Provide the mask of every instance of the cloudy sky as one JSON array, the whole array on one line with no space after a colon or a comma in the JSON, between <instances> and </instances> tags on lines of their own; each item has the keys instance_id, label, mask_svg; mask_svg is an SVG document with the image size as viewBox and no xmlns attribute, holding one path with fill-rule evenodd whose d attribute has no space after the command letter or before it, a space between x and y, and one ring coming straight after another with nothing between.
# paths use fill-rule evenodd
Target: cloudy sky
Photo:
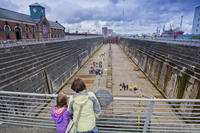
<instances>
[{"instance_id":1,"label":"cloudy sky","mask_svg":"<svg viewBox=\"0 0 200 133\"><path fill-rule=\"evenodd\" d=\"M66 27L66 31L70 30L71 33L77 30L80 32L85 32L87 31L95 33L97 32L100 33L103 26L113 29L115 32L123 34L132 34L151 33L155 32L156 28L164 25L167 27L164 29L169 29L170 24L173 24L173 27L178 27L180 24L180 19L182 15L184 16L183 21L183 30L187 33L191 33L195 6L200 6L200 0L39 0L0 0L0 7L8 9L27 14L29 14L29 5L37 2L46 8L46 15L47 19L52 20L57 20Z\"/></svg>"}]
</instances>

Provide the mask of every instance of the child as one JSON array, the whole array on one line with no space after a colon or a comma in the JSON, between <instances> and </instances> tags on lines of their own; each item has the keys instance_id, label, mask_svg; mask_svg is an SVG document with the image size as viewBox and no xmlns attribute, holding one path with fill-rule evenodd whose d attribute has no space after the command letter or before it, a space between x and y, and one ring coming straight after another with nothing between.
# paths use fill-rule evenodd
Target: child
<instances>
[{"instance_id":1,"label":"child","mask_svg":"<svg viewBox=\"0 0 200 133\"><path fill-rule=\"evenodd\" d=\"M57 100L57 104L54 108L53 106L52 109L51 114L52 118L56 124L56 127L57 133L65 133L67 127L69 123L71 118L72 118L72 114L67 111L67 96L63 94L59 94L57 97L56 102Z\"/></svg>"}]
</instances>

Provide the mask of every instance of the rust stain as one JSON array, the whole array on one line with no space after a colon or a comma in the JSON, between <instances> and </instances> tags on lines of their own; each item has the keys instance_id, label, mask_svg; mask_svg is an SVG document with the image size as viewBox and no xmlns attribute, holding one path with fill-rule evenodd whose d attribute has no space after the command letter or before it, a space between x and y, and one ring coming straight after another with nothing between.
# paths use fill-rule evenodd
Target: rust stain
<instances>
[{"instance_id":1,"label":"rust stain","mask_svg":"<svg viewBox=\"0 0 200 133\"><path fill-rule=\"evenodd\" d=\"M163 96L159 95L158 95L156 96L155 97L155 98L159 98L163 99Z\"/></svg>"},{"instance_id":2,"label":"rust stain","mask_svg":"<svg viewBox=\"0 0 200 133\"><path fill-rule=\"evenodd\" d=\"M139 67L134 67L133 70L135 71L139 71L140 70Z\"/></svg>"},{"instance_id":3,"label":"rust stain","mask_svg":"<svg viewBox=\"0 0 200 133\"><path fill-rule=\"evenodd\" d=\"M146 79L146 77L142 75L139 75L138 78L142 79Z\"/></svg>"}]
</instances>

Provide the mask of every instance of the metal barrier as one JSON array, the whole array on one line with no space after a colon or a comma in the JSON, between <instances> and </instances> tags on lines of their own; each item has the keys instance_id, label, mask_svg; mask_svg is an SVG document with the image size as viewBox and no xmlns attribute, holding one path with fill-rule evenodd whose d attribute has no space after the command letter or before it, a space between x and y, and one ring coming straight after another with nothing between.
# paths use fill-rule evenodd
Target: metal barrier
<instances>
[{"instance_id":1,"label":"metal barrier","mask_svg":"<svg viewBox=\"0 0 200 133\"><path fill-rule=\"evenodd\" d=\"M114 97L114 101L107 109L103 110L101 115L99 119L97 119L97 125L100 133L112 133L121 132L125 133L138 132L168 132L195 133L199 132L200 128L200 100L196 99L154 99L136 98ZM55 125L51 118L51 106L55 105L55 99L57 95L42 94L28 93L14 92L0 91L0 120L1 126L8 125L14 125L34 127L39 127L51 129L55 130Z\"/></svg>"},{"instance_id":2,"label":"metal barrier","mask_svg":"<svg viewBox=\"0 0 200 133\"><path fill-rule=\"evenodd\" d=\"M9 47L18 46L29 45L38 44L50 42L59 42L69 40L74 40L88 38L95 38L100 36L67 36L64 38L55 38L39 39L34 39L18 40L8 40L0 41L0 48L4 48Z\"/></svg>"},{"instance_id":3,"label":"metal barrier","mask_svg":"<svg viewBox=\"0 0 200 133\"><path fill-rule=\"evenodd\" d=\"M200 46L200 40L190 39L176 39L172 38L158 37L154 38L156 37L144 37L146 38L142 37L134 37L134 39L147 40L159 42L173 43L177 44L186 45L196 46ZM126 37L128 38L132 38L133 40L133 37Z\"/></svg>"}]
</instances>

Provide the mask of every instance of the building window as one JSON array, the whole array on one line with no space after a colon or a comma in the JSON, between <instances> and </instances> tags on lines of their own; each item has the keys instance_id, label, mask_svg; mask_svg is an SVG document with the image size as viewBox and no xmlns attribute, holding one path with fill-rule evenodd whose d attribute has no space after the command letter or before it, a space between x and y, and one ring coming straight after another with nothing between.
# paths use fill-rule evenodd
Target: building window
<instances>
[{"instance_id":1,"label":"building window","mask_svg":"<svg viewBox=\"0 0 200 133\"><path fill-rule=\"evenodd\" d=\"M47 30L47 26L45 25L43 25L43 38L48 38Z\"/></svg>"},{"instance_id":2,"label":"building window","mask_svg":"<svg viewBox=\"0 0 200 133\"><path fill-rule=\"evenodd\" d=\"M198 22L200 22L200 18L198 18Z\"/></svg>"},{"instance_id":3,"label":"building window","mask_svg":"<svg viewBox=\"0 0 200 133\"><path fill-rule=\"evenodd\" d=\"M27 25L25 28L26 39L27 38L28 40L29 36L29 32L28 34L29 30Z\"/></svg>"},{"instance_id":4,"label":"building window","mask_svg":"<svg viewBox=\"0 0 200 133\"><path fill-rule=\"evenodd\" d=\"M199 24L197 24L197 27L199 27Z\"/></svg>"},{"instance_id":5,"label":"building window","mask_svg":"<svg viewBox=\"0 0 200 133\"><path fill-rule=\"evenodd\" d=\"M17 26L15 29L16 38L17 40L21 40L21 29Z\"/></svg>"},{"instance_id":6,"label":"building window","mask_svg":"<svg viewBox=\"0 0 200 133\"><path fill-rule=\"evenodd\" d=\"M5 27L6 38L7 40L10 39L10 28L7 24Z\"/></svg>"},{"instance_id":7,"label":"building window","mask_svg":"<svg viewBox=\"0 0 200 133\"><path fill-rule=\"evenodd\" d=\"M34 27L32 27L32 38L35 39L35 34Z\"/></svg>"},{"instance_id":8,"label":"building window","mask_svg":"<svg viewBox=\"0 0 200 133\"><path fill-rule=\"evenodd\" d=\"M198 32L198 29L196 29L196 32Z\"/></svg>"}]
</instances>

